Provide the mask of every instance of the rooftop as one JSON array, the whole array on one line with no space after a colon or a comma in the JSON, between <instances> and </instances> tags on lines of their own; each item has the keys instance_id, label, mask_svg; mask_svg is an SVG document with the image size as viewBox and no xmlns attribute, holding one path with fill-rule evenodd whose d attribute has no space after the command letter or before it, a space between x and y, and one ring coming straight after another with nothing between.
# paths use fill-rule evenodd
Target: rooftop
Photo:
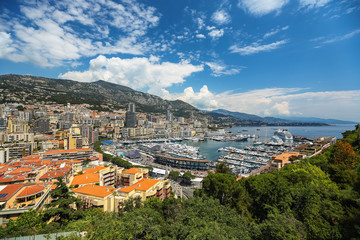
<instances>
[{"instance_id":1,"label":"rooftop","mask_svg":"<svg viewBox=\"0 0 360 240\"><path fill-rule=\"evenodd\" d=\"M111 193L117 189L111 187L99 186L91 184L89 184L84 186L73 190L73 192L89 195L94 196L101 197L105 197L111 194L113 194Z\"/></svg>"},{"instance_id":2,"label":"rooftop","mask_svg":"<svg viewBox=\"0 0 360 240\"><path fill-rule=\"evenodd\" d=\"M92 149L88 148L84 148L80 149L76 149L60 150L51 150L44 153L44 155L46 154L50 154L65 153L79 152L86 151L93 151Z\"/></svg>"},{"instance_id":3,"label":"rooftop","mask_svg":"<svg viewBox=\"0 0 360 240\"><path fill-rule=\"evenodd\" d=\"M125 188L121 188L117 191L124 192L130 192L134 190L145 191L149 190L152 187L159 182L160 182L160 180L152 179L143 179L138 182L130 186L124 187Z\"/></svg>"},{"instance_id":4,"label":"rooftop","mask_svg":"<svg viewBox=\"0 0 360 240\"><path fill-rule=\"evenodd\" d=\"M139 168L132 168L125 170L121 173L127 174L131 174L142 173L141 169Z\"/></svg>"},{"instance_id":5,"label":"rooftop","mask_svg":"<svg viewBox=\"0 0 360 240\"><path fill-rule=\"evenodd\" d=\"M0 201L5 201L7 200L17 192L23 186L25 186L22 184L11 184L4 187L0 192Z\"/></svg>"},{"instance_id":6,"label":"rooftop","mask_svg":"<svg viewBox=\"0 0 360 240\"><path fill-rule=\"evenodd\" d=\"M108 167L101 166L97 166L95 167L94 167L87 169L82 172L85 174L94 173L107 168Z\"/></svg>"},{"instance_id":7,"label":"rooftop","mask_svg":"<svg viewBox=\"0 0 360 240\"><path fill-rule=\"evenodd\" d=\"M98 183L100 180L99 173L90 173L88 174L83 174L75 176L74 177L71 183L71 185L80 185L94 183Z\"/></svg>"},{"instance_id":8,"label":"rooftop","mask_svg":"<svg viewBox=\"0 0 360 240\"><path fill-rule=\"evenodd\" d=\"M43 191L44 190L44 186L40 185L35 185L33 186L28 186L23 189L20 193L21 194L18 194L16 198L20 198L32 196Z\"/></svg>"}]
</instances>

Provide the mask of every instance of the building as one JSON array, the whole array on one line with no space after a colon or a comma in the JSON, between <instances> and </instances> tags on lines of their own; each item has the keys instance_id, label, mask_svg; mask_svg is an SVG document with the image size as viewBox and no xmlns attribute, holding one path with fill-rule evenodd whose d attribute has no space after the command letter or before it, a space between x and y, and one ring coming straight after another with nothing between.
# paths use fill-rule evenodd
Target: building
<instances>
[{"instance_id":1,"label":"building","mask_svg":"<svg viewBox=\"0 0 360 240\"><path fill-rule=\"evenodd\" d=\"M100 174L98 173L90 173L86 174L83 174L77 175L73 177L70 183L70 186L74 186L75 188L84 186L88 184L99 184L100 180Z\"/></svg>"},{"instance_id":2,"label":"building","mask_svg":"<svg viewBox=\"0 0 360 240\"><path fill-rule=\"evenodd\" d=\"M170 123L171 122L173 121L173 116L170 110L168 109L166 113L166 121L167 119Z\"/></svg>"},{"instance_id":3,"label":"building","mask_svg":"<svg viewBox=\"0 0 360 240\"><path fill-rule=\"evenodd\" d=\"M132 128L136 127L137 123L136 112L126 112L125 120L125 124L127 128Z\"/></svg>"},{"instance_id":4,"label":"building","mask_svg":"<svg viewBox=\"0 0 360 240\"><path fill-rule=\"evenodd\" d=\"M158 154L155 158L155 162L164 165L168 165L175 168L180 168L184 169L197 170L205 171L209 170L210 166L209 165L210 162L207 160L199 160L191 159L181 158Z\"/></svg>"},{"instance_id":5,"label":"building","mask_svg":"<svg viewBox=\"0 0 360 240\"><path fill-rule=\"evenodd\" d=\"M124 186L130 186L143 179L148 177L148 169L144 168L133 168L126 170L122 171L121 176L121 184Z\"/></svg>"},{"instance_id":6,"label":"building","mask_svg":"<svg viewBox=\"0 0 360 240\"><path fill-rule=\"evenodd\" d=\"M130 112L136 112L136 107L134 103L129 103L128 110Z\"/></svg>"},{"instance_id":7,"label":"building","mask_svg":"<svg viewBox=\"0 0 360 240\"><path fill-rule=\"evenodd\" d=\"M30 128L25 120L23 119L16 118L15 116L10 116L12 117L8 117L7 122L7 132L10 133L19 132L28 133Z\"/></svg>"},{"instance_id":8,"label":"building","mask_svg":"<svg viewBox=\"0 0 360 240\"><path fill-rule=\"evenodd\" d=\"M85 149L81 149L61 150L52 150L48 151L43 154L43 160L78 160L83 161L87 159L94 160L98 160L102 161L102 154L98 153L92 149L88 148L83 148Z\"/></svg>"},{"instance_id":9,"label":"building","mask_svg":"<svg viewBox=\"0 0 360 240\"><path fill-rule=\"evenodd\" d=\"M43 118L42 119L38 119L33 122L33 132L38 133L44 134L49 132L50 130L50 123L49 119Z\"/></svg>"},{"instance_id":10,"label":"building","mask_svg":"<svg viewBox=\"0 0 360 240\"><path fill-rule=\"evenodd\" d=\"M136 112L135 104L133 103L129 103L129 107L128 110L125 115L125 126L128 128L132 128L136 127L137 123Z\"/></svg>"},{"instance_id":11,"label":"building","mask_svg":"<svg viewBox=\"0 0 360 240\"><path fill-rule=\"evenodd\" d=\"M114 202L115 198L113 197L113 193L116 189L112 187L98 186L99 185L89 184L73 190L75 194L75 196L84 202L83 208L85 209L92 208L100 208L104 211L109 212L114 210Z\"/></svg>"},{"instance_id":12,"label":"building","mask_svg":"<svg viewBox=\"0 0 360 240\"><path fill-rule=\"evenodd\" d=\"M271 165L271 169L275 169L284 167L287 164L291 163L292 160L296 160L302 157L302 155L298 152L284 152L281 154L272 156Z\"/></svg>"},{"instance_id":13,"label":"building","mask_svg":"<svg viewBox=\"0 0 360 240\"><path fill-rule=\"evenodd\" d=\"M2 164L9 161L9 149L7 148L0 148L0 163Z\"/></svg>"},{"instance_id":14,"label":"building","mask_svg":"<svg viewBox=\"0 0 360 240\"><path fill-rule=\"evenodd\" d=\"M3 205L3 207L0 211L0 223L4 228L10 219L15 220L17 219L19 215L32 209L38 211L43 209L44 205L50 203L50 192L52 189L53 183L35 183L33 184L14 184L0 187L0 205Z\"/></svg>"}]
</instances>

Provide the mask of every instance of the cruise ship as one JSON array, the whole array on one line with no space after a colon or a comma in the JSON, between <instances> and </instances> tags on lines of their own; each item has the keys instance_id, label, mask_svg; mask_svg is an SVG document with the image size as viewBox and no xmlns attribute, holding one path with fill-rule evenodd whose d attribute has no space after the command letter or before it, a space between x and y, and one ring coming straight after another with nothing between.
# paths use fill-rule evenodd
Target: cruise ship
<instances>
[{"instance_id":1,"label":"cruise ship","mask_svg":"<svg viewBox=\"0 0 360 240\"><path fill-rule=\"evenodd\" d=\"M291 133L286 129L279 129L274 132L274 136L277 136L284 141L294 140L293 139L293 137Z\"/></svg>"}]
</instances>

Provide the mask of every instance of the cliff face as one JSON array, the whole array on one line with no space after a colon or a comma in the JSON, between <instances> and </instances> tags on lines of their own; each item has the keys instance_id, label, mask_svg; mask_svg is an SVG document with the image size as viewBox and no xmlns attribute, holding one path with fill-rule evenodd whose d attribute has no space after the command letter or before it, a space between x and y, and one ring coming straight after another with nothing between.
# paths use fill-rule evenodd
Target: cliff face
<instances>
[{"instance_id":1,"label":"cliff face","mask_svg":"<svg viewBox=\"0 0 360 240\"><path fill-rule=\"evenodd\" d=\"M134 90L130 88L100 80L96 82L86 83L88 82L79 82L70 80L54 79L35 76L23 75L16 75L10 74L8 75L0 75L0 80L1 98L2 102L9 101L19 101L25 103L33 100L37 101L54 102L62 104L70 103L74 104L85 103L95 106L107 105L109 109L125 108L129 102L135 103L137 110L147 113L165 113L169 107L174 115L188 117L192 114L202 118L207 117L207 115L189 104L179 100L173 101L165 100L157 96Z\"/></svg>"}]
</instances>

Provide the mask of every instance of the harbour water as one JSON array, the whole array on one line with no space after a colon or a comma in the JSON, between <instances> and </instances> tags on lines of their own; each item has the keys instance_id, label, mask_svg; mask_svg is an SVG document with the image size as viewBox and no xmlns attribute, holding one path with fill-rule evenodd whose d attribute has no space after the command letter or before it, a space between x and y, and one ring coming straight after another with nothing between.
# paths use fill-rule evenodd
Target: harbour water
<instances>
[{"instance_id":1,"label":"harbour water","mask_svg":"<svg viewBox=\"0 0 360 240\"><path fill-rule=\"evenodd\" d=\"M295 127L291 126L287 127L238 127L227 129L227 131L230 131L235 134L254 134L259 136L258 140L263 142L269 140L277 129L288 129L293 135L297 135L305 137L312 138L320 136L331 136L335 137L339 139L342 138L342 133L347 130L351 130L355 129L355 124L340 124L338 125L327 126L301 127ZM196 142L189 140L183 142L191 146L199 147L199 151L201 155L205 156L207 160L215 161L220 156L225 153L216 151L220 148L229 146L241 149L252 144L255 139L249 139L248 141L240 142L222 142L211 140L202 141Z\"/></svg>"}]
</instances>

